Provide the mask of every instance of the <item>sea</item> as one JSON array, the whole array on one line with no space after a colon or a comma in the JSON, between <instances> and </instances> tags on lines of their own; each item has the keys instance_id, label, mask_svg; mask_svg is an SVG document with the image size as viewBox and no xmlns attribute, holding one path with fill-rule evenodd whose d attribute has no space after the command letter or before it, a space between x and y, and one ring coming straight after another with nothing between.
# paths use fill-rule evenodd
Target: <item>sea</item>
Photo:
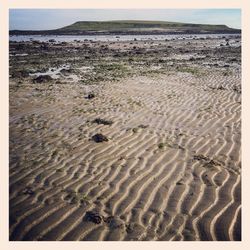
<instances>
[{"instance_id":1,"label":"sea","mask_svg":"<svg viewBox=\"0 0 250 250\"><path fill-rule=\"evenodd\" d=\"M224 38L239 38L242 36L239 34L194 34L190 35L190 34L185 35L181 34L175 34L173 35L81 35L26 35L13 35L9 37L9 40L18 42L27 41L34 41L47 42L52 39L58 43L63 42L86 41L108 41L112 42L119 41L132 41L136 40L140 41L147 40L156 40L160 41L167 40L173 40L198 39L205 38L203 39Z\"/></svg>"}]
</instances>

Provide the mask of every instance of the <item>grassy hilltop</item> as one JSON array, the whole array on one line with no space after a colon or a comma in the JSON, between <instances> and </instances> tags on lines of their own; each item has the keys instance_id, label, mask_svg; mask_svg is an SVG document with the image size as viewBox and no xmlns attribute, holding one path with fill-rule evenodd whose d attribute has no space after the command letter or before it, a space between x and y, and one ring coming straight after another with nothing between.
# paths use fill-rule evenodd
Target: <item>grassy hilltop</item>
<instances>
[{"instance_id":1,"label":"grassy hilltop","mask_svg":"<svg viewBox=\"0 0 250 250\"><path fill-rule=\"evenodd\" d=\"M67 26L57 29L52 30L28 31L24 31L16 30L10 31L10 35L27 34L32 34L71 35L98 34L165 34L186 33L190 34L195 33L199 34L214 33L240 33L240 30L227 27L226 25L215 25L201 24L181 23L177 22L155 21L146 21L124 20L120 20L118 21L79 21Z\"/></svg>"},{"instance_id":2,"label":"grassy hilltop","mask_svg":"<svg viewBox=\"0 0 250 250\"><path fill-rule=\"evenodd\" d=\"M115 30L120 30L143 29L172 29L170 30L179 29L193 29L216 30L227 29L232 30L225 25L210 25L198 24L180 23L176 22L154 21L136 21L132 20L128 21L124 20L125 21L113 21L97 22L83 21L75 22L74 24L64 27L58 30L84 30L88 31Z\"/></svg>"}]
</instances>

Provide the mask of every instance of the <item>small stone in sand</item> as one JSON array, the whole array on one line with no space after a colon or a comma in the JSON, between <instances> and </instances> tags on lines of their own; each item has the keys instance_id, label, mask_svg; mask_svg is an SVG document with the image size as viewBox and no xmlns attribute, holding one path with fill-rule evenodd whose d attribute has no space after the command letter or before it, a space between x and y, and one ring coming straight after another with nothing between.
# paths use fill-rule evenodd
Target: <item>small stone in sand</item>
<instances>
[{"instance_id":1,"label":"small stone in sand","mask_svg":"<svg viewBox=\"0 0 250 250\"><path fill-rule=\"evenodd\" d=\"M35 192L33 191L31 187L27 187L23 190L22 194L23 192L23 194L34 195Z\"/></svg>"},{"instance_id":2,"label":"small stone in sand","mask_svg":"<svg viewBox=\"0 0 250 250\"><path fill-rule=\"evenodd\" d=\"M85 219L88 221L92 222L96 224L100 224L102 221L102 216L100 215L96 212L91 211L87 211L85 215Z\"/></svg>"},{"instance_id":3,"label":"small stone in sand","mask_svg":"<svg viewBox=\"0 0 250 250\"><path fill-rule=\"evenodd\" d=\"M111 125L114 123L111 121L99 118L95 118L97 119L93 120L93 123L101 124L106 125Z\"/></svg>"},{"instance_id":4,"label":"small stone in sand","mask_svg":"<svg viewBox=\"0 0 250 250\"><path fill-rule=\"evenodd\" d=\"M89 96L85 97L88 99L93 99L95 96L95 94L91 93L87 95Z\"/></svg>"},{"instance_id":5,"label":"small stone in sand","mask_svg":"<svg viewBox=\"0 0 250 250\"><path fill-rule=\"evenodd\" d=\"M92 139L97 143L106 141L110 141L109 140L105 135L101 134L94 134L96 135L92 136Z\"/></svg>"}]
</instances>

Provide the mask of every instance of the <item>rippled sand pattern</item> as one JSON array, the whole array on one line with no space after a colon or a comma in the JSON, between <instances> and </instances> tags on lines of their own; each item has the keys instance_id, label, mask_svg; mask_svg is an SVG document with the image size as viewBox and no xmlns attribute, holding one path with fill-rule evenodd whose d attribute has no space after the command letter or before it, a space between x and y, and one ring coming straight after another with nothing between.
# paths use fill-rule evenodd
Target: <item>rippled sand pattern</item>
<instances>
[{"instance_id":1,"label":"rippled sand pattern","mask_svg":"<svg viewBox=\"0 0 250 250\"><path fill-rule=\"evenodd\" d=\"M167 75L134 77L122 80L117 83L106 83L91 86L66 84L58 85L26 85L18 91L10 91L10 240L160 240L164 241L177 240L241 240L241 234L241 94L235 90L235 86L240 86L240 74L226 76L217 72L209 72L201 77L179 72ZM102 221L98 224L86 219L86 211L94 211L100 215ZM101 133L110 138L108 142L97 143L90 139L95 133ZM96 117L112 121L111 125L96 124L92 122ZM85 98L89 92L95 92L96 97L92 99Z\"/></svg>"}]
</instances>

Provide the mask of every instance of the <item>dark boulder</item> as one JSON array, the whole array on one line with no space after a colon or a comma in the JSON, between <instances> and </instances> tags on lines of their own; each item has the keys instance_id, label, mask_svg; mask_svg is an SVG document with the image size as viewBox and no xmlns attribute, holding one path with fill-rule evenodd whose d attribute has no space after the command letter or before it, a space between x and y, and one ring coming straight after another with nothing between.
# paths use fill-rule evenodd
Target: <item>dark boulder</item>
<instances>
[{"instance_id":1,"label":"dark boulder","mask_svg":"<svg viewBox=\"0 0 250 250\"><path fill-rule=\"evenodd\" d=\"M93 140L97 143L104 142L105 141L109 141L109 140L105 135L101 134L94 134L96 135L92 136L92 140Z\"/></svg>"}]
</instances>

